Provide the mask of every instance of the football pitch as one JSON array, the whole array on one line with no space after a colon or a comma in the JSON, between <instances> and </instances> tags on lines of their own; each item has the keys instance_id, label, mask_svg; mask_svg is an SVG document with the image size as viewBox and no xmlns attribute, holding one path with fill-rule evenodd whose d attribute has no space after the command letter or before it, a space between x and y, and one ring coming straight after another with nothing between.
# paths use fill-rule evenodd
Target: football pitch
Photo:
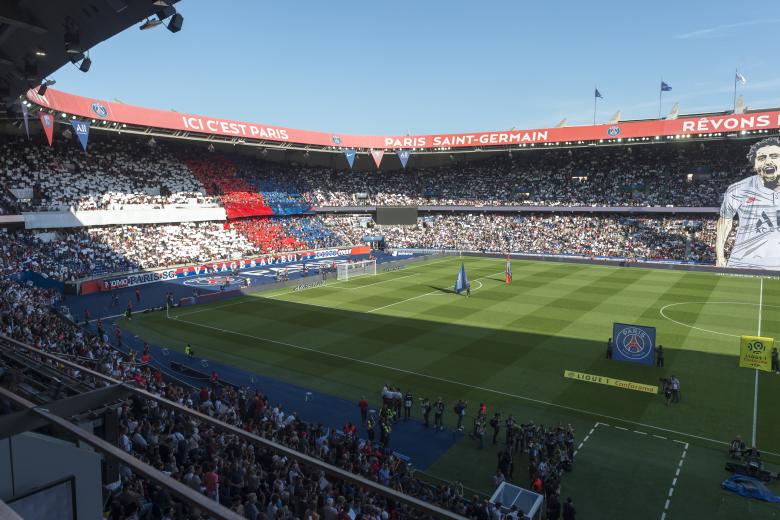
<instances>
[{"instance_id":1,"label":"football pitch","mask_svg":"<svg viewBox=\"0 0 780 520\"><path fill-rule=\"evenodd\" d=\"M479 402L487 402L489 412L546 425L570 424L576 428L577 453L573 471L562 478L562 496L572 496L582 518L780 518L780 506L743 498L721 490L728 442L738 433L749 443L754 431L767 468L775 471L780 464L780 422L777 399L780 395L780 375L738 368L739 335L780 336L780 280L667 270L512 260L513 283L504 284L504 259L449 257L409 264L405 269L369 276L300 291L278 290L172 311L168 320L162 312L142 315L123 326L152 343L181 350L190 342L199 356L355 401L364 394L375 404L384 383L412 390L415 396L443 397L447 406L445 425L454 428L453 404L460 398L470 402L465 423L469 427ZM464 437L428 469L429 474L490 494L498 449L490 445L488 433L485 450L478 450L474 440ZM615 322L654 326L666 352L664 369L605 360L605 345ZM674 375L681 381L682 402L667 406L662 396L563 378L564 369L658 386L659 378ZM462 261L472 286L471 298L451 290ZM515 482L527 487L527 459L519 454L515 460ZM780 485L772 483L769 489L780 495Z\"/></svg>"}]
</instances>

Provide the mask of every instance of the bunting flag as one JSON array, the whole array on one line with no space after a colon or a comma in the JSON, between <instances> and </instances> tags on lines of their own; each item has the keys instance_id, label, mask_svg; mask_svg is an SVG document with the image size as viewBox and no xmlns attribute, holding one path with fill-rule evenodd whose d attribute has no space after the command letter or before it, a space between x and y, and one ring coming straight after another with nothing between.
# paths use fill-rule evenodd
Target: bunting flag
<instances>
[{"instance_id":1,"label":"bunting flag","mask_svg":"<svg viewBox=\"0 0 780 520\"><path fill-rule=\"evenodd\" d=\"M469 284L466 274L463 262L459 271L455 284L454 288L456 293L460 294L463 290L467 288Z\"/></svg>"},{"instance_id":2,"label":"bunting flag","mask_svg":"<svg viewBox=\"0 0 780 520\"><path fill-rule=\"evenodd\" d=\"M384 154L384 150L373 150L372 149L371 154L378 169L380 166L380 164Z\"/></svg>"},{"instance_id":3,"label":"bunting flag","mask_svg":"<svg viewBox=\"0 0 780 520\"><path fill-rule=\"evenodd\" d=\"M344 152L350 168L351 169L354 163L356 155L356 151L353 149L346 149Z\"/></svg>"},{"instance_id":4,"label":"bunting flag","mask_svg":"<svg viewBox=\"0 0 780 520\"><path fill-rule=\"evenodd\" d=\"M54 119L53 115L48 113L40 112L39 115L42 125L48 141L49 145L52 146L53 138L53 123Z\"/></svg>"},{"instance_id":5,"label":"bunting flag","mask_svg":"<svg viewBox=\"0 0 780 520\"><path fill-rule=\"evenodd\" d=\"M88 120L78 121L80 120L73 120L71 123L85 152L86 153L89 134L90 126L91 122Z\"/></svg>"},{"instance_id":6,"label":"bunting flag","mask_svg":"<svg viewBox=\"0 0 780 520\"><path fill-rule=\"evenodd\" d=\"M28 140L30 139L29 126L29 116L28 109L24 101L22 100L20 101L24 124Z\"/></svg>"},{"instance_id":7,"label":"bunting flag","mask_svg":"<svg viewBox=\"0 0 780 520\"><path fill-rule=\"evenodd\" d=\"M412 153L408 150L398 150L397 154L401 162L403 168L405 169L411 154Z\"/></svg>"}]
</instances>

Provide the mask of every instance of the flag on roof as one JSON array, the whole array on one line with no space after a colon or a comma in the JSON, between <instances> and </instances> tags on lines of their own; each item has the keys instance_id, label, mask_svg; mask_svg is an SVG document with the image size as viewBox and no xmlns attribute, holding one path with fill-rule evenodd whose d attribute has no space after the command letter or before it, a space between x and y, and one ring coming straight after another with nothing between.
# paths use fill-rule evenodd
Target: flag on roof
<instances>
[{"instance_id":1,"label":"flag on roof","mask_svg":"<svg viewBox=\"0 0 780 520\"><path fill-rule=\"evenodd\" d=\"M738 72L736 72L735 78L735 82L738 82L742 85L746 85L747 81L745 77L741 74Z\"/></svg>"},{"instance_id":2,"label":"flag on roof","mask_svg":"<svg viewBox=\"0 0 780 520\"><path fill-rule=\"evenodd\" d=\"M668 84L663 81L661 81L661 91L671 91L672 89L671 85Z\"/></svg>"},{"instance_id":3,"label":"flag on roof","mask_svg":"<svg viewBox=\"0 0 780 520\"><path fill-rule=\"evenodd\" d=\"M597 87L594 94L595 98L603 98L602 94L599 91Z\"/></svg>"}]
</instances>

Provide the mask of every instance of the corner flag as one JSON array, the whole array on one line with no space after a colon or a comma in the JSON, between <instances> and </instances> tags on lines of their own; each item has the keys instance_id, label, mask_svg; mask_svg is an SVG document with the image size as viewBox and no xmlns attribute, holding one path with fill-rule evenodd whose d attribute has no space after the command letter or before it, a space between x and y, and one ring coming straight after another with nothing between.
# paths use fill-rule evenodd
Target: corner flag
<instances>
[{"instance_id":1,"label":"corner flag","mask_svg":"<svg viewBox=\"0 0 780 520\"><path fill-rule=\"evenodd\" d=\"M461 268L458 274L455 284L455 292L459 294L462 291L467 288L468 284L467 275L466 277L465 267L462 262Z\"/></svg>"},{"instance_id":2,"label":"corner flag","mask_svg":"<svg viewBox=\"0 0 780 520\"><path fill-rule=\"evenodd\" d=\"M511 264L509 259L507 259L506 263L505 282L506 284L510 284L512 279Z\"/></svg>"}]
</instances>

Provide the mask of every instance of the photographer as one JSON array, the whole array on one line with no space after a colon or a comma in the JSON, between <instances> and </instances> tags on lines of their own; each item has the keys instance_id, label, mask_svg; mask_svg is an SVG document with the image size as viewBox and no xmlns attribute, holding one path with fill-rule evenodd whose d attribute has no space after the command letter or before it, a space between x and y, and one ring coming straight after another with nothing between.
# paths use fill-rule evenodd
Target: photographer
<instances>
[{"instance_id":1,"label":"photographer","mask_svg":"<svg viewBox=\"0 0 780 520\"><path fill-rule=\"evenodd\" d=\"M475 421L475 435L479 442L479 448L480 450L484 449L485 423L484 420L478 417Z\"/></svg>"},{"instance_id":2,"label":"photographer","mask_svg":"<svg viewBox=\"0 0 780 520\"><path fill-rule=\"evenodd\" d=\"M494 445L496 444L500 429L500 423L501 419L500 413L496 412L494 416L490 421L489 425L493 428L494 434L493 432L493 437L492 444Z\"/></svg>"},{"instance_id":3,"label":"photographer","mask_svg":"<svg viewBox=\"0 0 780 520\"><path fill-rule=\"evenodd\" d=\"M443 414L445 409L445 405L440 396L434 405L434 428L442 431L444 430L443 423Z\"/></svg>"},{"instance_id":4,"label":"photographer","mask_svg":"<svg viewBox=\"0 0 780 520\"><path fill-rule=\"evenodd\" d=\"M661 383L662 393L665 398L665 404L667 408L672 400L673 394L672 385L670 380L666 378L658 378Z\"/></svg>"},{"instance_id":5,"label":"photographer","mask_svg":"<svg viewBox=\"0 0 780 520\"><path fill-rule=\"evenodd\" d=\"M404 407L404 421L408 421L411 415L411 410L413 402L413 397L411 391L407 391L404 397L403 405Z\"/></svg>"},{"instance_id":6,"label":"photographer","mask_svg":"<svg viewBox=\"0 0 780 520\"><path fill-rule=\"evenodd\" d=\"M463 427L462 425L464 416L465 416L467 405L467 401L459 400L457 404L456 404L454 408L454 412L457 418L457 431L463 431Z\"/></svg>"},{"instance_id":7,"label":"photographer","mask_svg":"<svg viewBox=\"0 0 780 520\"><path fill-rule=\"evenodd\" d=\"M430 426L429 419L431 408L431 403L429 398L425 397L426 398L421 398L421 410L424 420L424 425L426 428Z\"/></svg>"},{"instance_id":8,"label":"photographer","mask_svg":"<svg viewBox=\"0 0 780 520\"><path fill-rule=\"evenodd\" d=\"M729 446L729 457L734 458L741 459L746 450L746 446L740 435L737 435L734 440L732 440Z\"/></svg>"}]
</instances>

